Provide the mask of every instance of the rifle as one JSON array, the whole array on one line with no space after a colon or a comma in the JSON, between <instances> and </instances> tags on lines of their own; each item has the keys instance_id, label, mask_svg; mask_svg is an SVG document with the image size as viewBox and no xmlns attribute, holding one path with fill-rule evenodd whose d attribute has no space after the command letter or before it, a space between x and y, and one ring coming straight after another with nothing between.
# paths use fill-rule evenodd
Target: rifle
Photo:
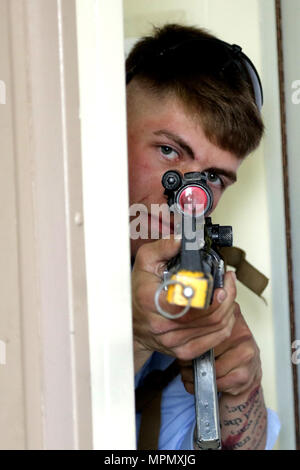
<instances>
[{"instance_id":1,"label":"rifle","mask_svg":"<svg viewBox=\"0 0 300 470\"><path fill-rule=\"evenodd\" d=\"M214 290L223 286L224 278L224 262L217 248L232 246L232 227L213 224L210 217L205 217L213 205L213 194L207 182L207 177L204 173L192 172L183 175L179 172L171 170L166 172L163 176L162 181L170 210L174 213L175 219L181 219L181 223L175 225L181 227L181 249L178 255L170 260L164 273L164 279L155 295L155 304L160 314L169 319L179 318L186 314L191 307L205 309L212 301ZM195 395L196 426L195 433L195 444L200 450L221 449L221 442L219 416L214 357L214 351L212 349L193 360ZM184 307L180 313L172 314L163 310L159 303L159 296L163 290L167 290L167 301L171 304L179 305Z\"/></svg>"}]
</instances>

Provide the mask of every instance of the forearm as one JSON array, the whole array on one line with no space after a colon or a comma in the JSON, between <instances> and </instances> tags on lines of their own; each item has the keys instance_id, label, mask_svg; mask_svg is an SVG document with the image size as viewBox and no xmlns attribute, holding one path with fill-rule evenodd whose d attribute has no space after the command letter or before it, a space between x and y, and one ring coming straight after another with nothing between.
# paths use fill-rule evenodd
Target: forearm
<instances>
[{"instance_id":1,"label":"forearm","mask_svg":"<svg viewBox=\"0 0 300 470\"><path fill-rule=\"evenodd\" d=\"M267 411L265 406L262 388L259 386L252 390L237 396L230 395L225 393L221 396L219 405L220 409L220 418L222 445L222 450L265 450L267 429Z\"/></svg>"}]
</instances>

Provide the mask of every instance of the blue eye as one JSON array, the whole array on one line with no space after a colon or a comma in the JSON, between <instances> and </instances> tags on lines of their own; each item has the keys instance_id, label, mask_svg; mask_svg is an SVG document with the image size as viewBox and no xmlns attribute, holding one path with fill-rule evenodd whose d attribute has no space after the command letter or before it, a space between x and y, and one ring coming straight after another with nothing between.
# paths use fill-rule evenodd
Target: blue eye
<instances>
[{"instance_id":1,"label":"blue eye","mask_svg":"<svg viewBox=\"0 0 300 470\"><path fill-rule=\"evenodd\" d=\"M209 183L215 186L221 186L222 188L225 186L223 181L221 177L214 171L213 170L209 170L204 173L206 174L208 183Z\"/></svg>"},{"instance_id":2,"label":"blue eye","mask_svg":"<svg viewBox=\"0 0 300 470\"><path fill-rule=\"evenodd\" d=\"M178 152L171 147L169 146L165 146L165 145L163 146L159 146L161 152L163 156L170 160L173 160L178 157Z\"/></svg>"}]
</instances>

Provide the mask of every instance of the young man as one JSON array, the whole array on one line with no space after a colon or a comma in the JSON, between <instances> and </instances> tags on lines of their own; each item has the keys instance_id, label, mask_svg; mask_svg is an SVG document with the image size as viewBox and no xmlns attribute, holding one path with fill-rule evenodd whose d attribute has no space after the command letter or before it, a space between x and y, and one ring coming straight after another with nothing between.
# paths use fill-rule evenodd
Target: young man
<instances>
[{"instance_id":1,"label":"young man","mask_svg":"<svg viewBox=\"0 0 300 470\"><path fill-rule=\"evenodd\" d=\"M236 295L235 275L230 271L225 275L224 288L215 291L212 304L205 310L191 308L185 316L176 320L169 320L158 314L154 300L156 290L161 283L162 273L166 262L178 253L180 242L173 239L162 239L167 228L159 217L152 217L152 229L155 224L161 239L152 241L149 224L152 204L165 204L166 200L161 182L162 174L171 169L185 173L195 171L205 173L214 198L213 211L225 190L235 182L237 171L244 158L258 146L263 134L263 125L260 114L262 95L259 79L253 66L238 46L230 46L199 29L174 25L168 25L155 31L153 36L143 39L134 47L126 62L127 82L128 135L130 189L130 204L144 204L138 220L150 231L148 239L131 240L132 255L135 259L132 274L132 288L136 385L140 385L153 369L163 370L177 358L181 365L181 375L174 378L163 390L161 406L161 422L158 449L193 449L195 419L192 370L188 362L212 348L215 353L221 429L223 449L264 449L273 446L277 436L278 423L271 411L266 409L261 386L261 365L259 349L235 299ZM162 299L161 304L165 310L170 311L170 305ZM137 430L140 425L140 415L137 414Z\"/></svg>"}]
</instances>

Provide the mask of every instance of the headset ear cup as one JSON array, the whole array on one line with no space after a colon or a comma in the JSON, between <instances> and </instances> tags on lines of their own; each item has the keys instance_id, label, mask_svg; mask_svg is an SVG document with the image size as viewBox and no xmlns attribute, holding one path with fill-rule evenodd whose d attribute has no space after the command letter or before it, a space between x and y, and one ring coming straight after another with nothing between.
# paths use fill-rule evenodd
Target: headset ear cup
<instances>
[{"instance_id":1,"label":"headset ear cup","mask_svg":"<svg viewBox=\"0 0 300 470\"><path fill-rule=\"evenodd\" d=\"M243 62L246 68L251 79L255 97L255 101L259 111L261 111L263 104L263 90L261 82L258 73L255 68L251 61L243 54L242 57Z\"/></svg>"}]
</instances>

